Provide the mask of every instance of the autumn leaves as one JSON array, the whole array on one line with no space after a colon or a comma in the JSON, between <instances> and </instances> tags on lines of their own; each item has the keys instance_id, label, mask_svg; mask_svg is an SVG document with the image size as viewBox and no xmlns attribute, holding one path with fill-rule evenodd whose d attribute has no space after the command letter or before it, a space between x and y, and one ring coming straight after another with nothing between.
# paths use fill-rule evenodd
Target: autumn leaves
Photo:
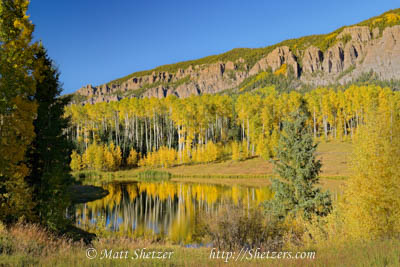
<instances>
[{"instance_id":1,"label":"autumn leaves","mask_svg":"<svg viewBox=\"0 0 400 267\"><path fill-rule=\"evenodd\" d=\"M327 140L351 140L359 127L367 122L366 112L372 108L377 108L383 112L396 113L400 104L400 94L387 88L371 85L368 86L350 86L345 90L335 90L327 88L318 88L303 95L295 91L288 93L279 93L272 87L259 89L251 93L242 94L238 96L216 95L202 95L181 99L171 96L164 99L148 98L141 99L133 98L115 102L81 106L73 104L66 109L66 116L71 116L72 124L68 131L68 137L75 142L77 149L82 157L93 144L110 146L112 142L115 147L120 149L121 165L132 167L137 166L164 167L189 163L207 163L230 157L234 160L241 160L254 156L261 156L266 159L274 157L283 121L287 120L289 114L297 109L304 98L310 115L306 125L316 138ZM110 163L110 165L101 168L109 170L121 167ZM94 169L94 164L85 164Z\"/></svg>"}]
</instances>

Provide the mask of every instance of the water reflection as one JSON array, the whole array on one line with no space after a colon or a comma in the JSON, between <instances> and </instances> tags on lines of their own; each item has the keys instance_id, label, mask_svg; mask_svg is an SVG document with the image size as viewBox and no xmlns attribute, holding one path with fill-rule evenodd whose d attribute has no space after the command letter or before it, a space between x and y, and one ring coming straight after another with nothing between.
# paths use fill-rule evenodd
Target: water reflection
<instances>
[{"instance_id":1,"label":"water reflection","mask_svg":"<svg viewBox=\"0 0 400 267\"><path fill-rule=\"evenodd\" d=\"M90 229L103 223L106 229L115 233L128 236L149 235L161 235L175 242L190 242L194 229L196 215L203 212L212 218L223 205L231 204L240 205L247 209L256 206L272 197L272 193L269 187L259 187L229 186L165 182L137 182L133 183L113 183L103 186L110 193L102 199L76 206L75 213L76 224L84 229Z\"/></svg>"}]
</instances>

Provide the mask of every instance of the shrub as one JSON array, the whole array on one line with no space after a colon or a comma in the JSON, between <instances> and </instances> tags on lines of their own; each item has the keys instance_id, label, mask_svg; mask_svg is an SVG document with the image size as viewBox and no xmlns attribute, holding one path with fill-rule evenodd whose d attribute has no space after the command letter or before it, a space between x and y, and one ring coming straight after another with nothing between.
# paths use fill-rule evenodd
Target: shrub
<instances>
[{"instance_id":1,"label":"shrub","mask_svg":"<svg viewBox=\"0 0 400 267\"><path fill-rule=\"evenodd\" d=\"M70 249L71 242L64 238L59 238L44 229L38 225L18 223L7 230L0 226L0 254L9 254L9 255L17 253L25 256L38 257L46 256L55 252L61 248L66 249Z\"/></svg>"},{"instance_id":2,"label":"shrub","mask_svg":"<svg viewBox=\"0 0 400 267\"><path fill-rule=\"evenodd\" d=\"M280 231L277 224L272 221L267 221L259 209L246 210L243 207L228 205L219 212L218 216L207 225L207 233L210 237L213 243L213 245L221 249L239 249L243 247L270 249L276 249L281 246L280 241Z\"/></svg>"}]
</instances>

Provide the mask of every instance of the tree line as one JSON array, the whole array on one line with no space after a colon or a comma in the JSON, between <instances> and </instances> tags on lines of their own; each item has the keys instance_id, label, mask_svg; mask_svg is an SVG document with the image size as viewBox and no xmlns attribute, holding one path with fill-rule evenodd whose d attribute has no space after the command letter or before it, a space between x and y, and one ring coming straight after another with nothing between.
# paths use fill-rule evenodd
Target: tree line
<instances>
[{"instance_id":1,"label":"tree line","mask_svg":"<svg viewBox=\"0 0 400 267\"><path fill-rule=\"evenodd\" d=\"M120 149L121 165L164 166L194 162L208 162L217 160L229 154L234 159L239 160L254 156L261 156L266 159L276 156L275 152L284 121L288 119L290 114L298 109L304 100L308 114L306 125L314 137L326 140L351 140L359 126L365 124L367 111L375 107L394 116L399 109L400 94L387 87L372 85L358 86L352 85L343 90L324 88L317 88L304 94L294 91L287 93L279 93L272 87L261 88L252 92L232 96L224 95L209 95L193 96L183 99L172 96L163 99L151 98L127 98L117 102L90 104L84 105L74 104L65 108L65 116L71 118L71 124L67 131L68 138L74 142L77 151L74 156L81 156L81 166L90 166L84 161L88 156L87 152L90 147L98 144L107 146L112 145ZM128 165L127 158L134 163Z\"/></svg>"}]
</instances>

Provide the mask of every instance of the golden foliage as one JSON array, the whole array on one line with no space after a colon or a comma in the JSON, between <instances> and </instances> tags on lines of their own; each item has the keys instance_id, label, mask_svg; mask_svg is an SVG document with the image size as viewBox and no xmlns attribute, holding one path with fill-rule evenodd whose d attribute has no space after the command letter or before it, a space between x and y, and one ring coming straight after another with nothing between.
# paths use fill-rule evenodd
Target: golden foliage
<instances>
[{"instance_id":1,"label":"golden foliage","mask_svg":"<svg viewBox=\"0 0 400 267\"><path fill-rule=\"evenodd\" d=\"M129 155L127 159L127 165L130 167L136 167L138 163L139 159L139 153L133 148L131 148Z\"/></svg>"},{"instance_id":2,"label":"golden foliage","mask_svg":"<svg viewBox=\"0 0 400 267\"><path fill-rule=\"evenodd\" d=\"M287 64L285 63L286 64L282 64L280 68L276 70L275 69L274 75L287 75Z\"/></svg>"},{"instance_id":3,"label":"golden foliage","mask_svg":"<svg viewBox=\"0 0 400 267\"><path fill-rule=\"evenodd\" d=\"M76 150L74 150L71 155L71 159L70 166L73 171L79 171L83 169L82 156L78 154Z\"/></svg>"},{"instance_id":4,"label":"golden foliage","mask_svg":"<svg viewBox=\"0 0 400 267\"><path fill-rule=\"evenodd\" d=\"M1 182L0 197L0 220L12 218L14 220L23 215L28 215L31 205L29 191L26 187L24 179L29 173L28 167L23 163L28 147L34 139L34 132L33 121L36 115L37 105L31 99L35 92L35 85L32 75L35 44L31 44L33 27L26 14L29 2L25 0L15 1L0 1L0 90L2 97L0 105L0 178Z\"/></svg>"},{"instance_id":5,"label":"golden foliage","mask_svg":"<svg viewBox=\"0 0 400 267\"><path fill-rule=\"evenodd\" d=\"M237 141L233 141L235 142L232 142L232 160L237 161L241 160L240 145Z\"/></svg>"},{"instance_id":6,"label":"golden foliage","mask_svg":"<svg viewBox=\"0 0 400 267\"><path fill-rule=\"evenodd\" d=\"M355 148L352 161L353 175L349 181L348 186L346 190L344 206L345 220L348 230L349 235L355 238L368 239L373 239L397 235L400 233L400 199L399 195L400 189L400 134L400 119L394 114L373 112L368 115L368 122L359 128L355 142Z\"/></svg>"}]
</instances>

